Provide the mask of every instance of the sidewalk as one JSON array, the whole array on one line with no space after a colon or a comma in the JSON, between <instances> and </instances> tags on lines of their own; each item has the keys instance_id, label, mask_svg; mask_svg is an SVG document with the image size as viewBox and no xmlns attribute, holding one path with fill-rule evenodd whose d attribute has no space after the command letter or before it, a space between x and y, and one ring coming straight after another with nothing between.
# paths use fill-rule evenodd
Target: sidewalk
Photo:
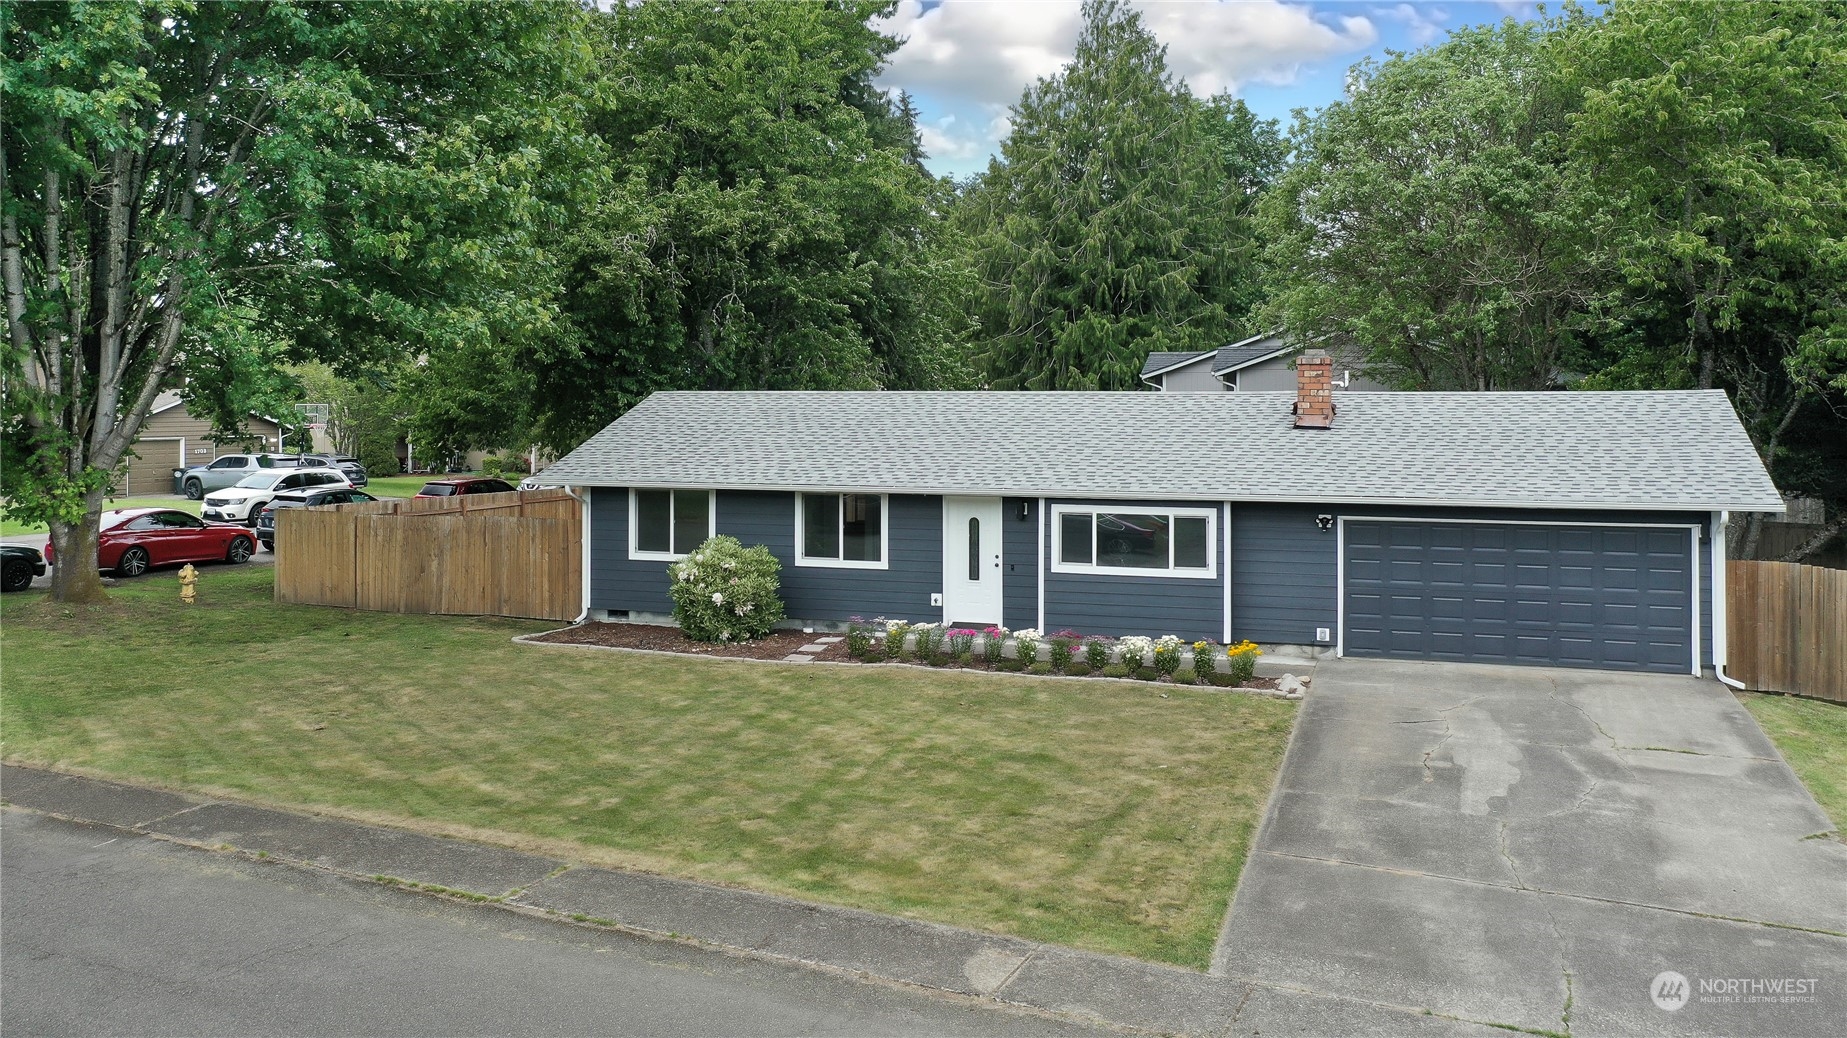
<instances>
[{"instance_id":1,"label":"sidewalk","mask_svg":"<svg viewBox=\"0 0 1847 1038\"><path fill-rule=\"evenodd\" d=\"M1138 1031L1200 1035L1367 1034L1486 1035L1491 1029L1402 1007L1311 994L1290 989L905 919L647 874L590 867L488 846L7 765L0 767L0 798L14 807L110 826L214 852L232 852L482 903L487 907L620 930L645 938L686 941L720 950L997 1002Z\"/></svg>"}]
</instances>

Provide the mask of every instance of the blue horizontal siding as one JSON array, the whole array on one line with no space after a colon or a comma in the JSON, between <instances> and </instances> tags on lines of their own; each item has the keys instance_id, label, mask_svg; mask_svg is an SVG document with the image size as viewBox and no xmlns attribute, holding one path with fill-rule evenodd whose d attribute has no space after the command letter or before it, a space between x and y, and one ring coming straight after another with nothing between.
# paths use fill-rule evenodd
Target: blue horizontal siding
<instances>
[{"instance_id":1,"label":"blue horizontal siding","mask_svg":"<svg viewBox=\"0 0 1847 1038\"><path fill-rule=\"evenodd\" d=\"M1041 518L1037 499L1005 498L1003 502L1002 547L1004 568L1003 577L1003 625L1014 630L1036 627L1038 623L1038 569L1035 552ZM1026 517L1022 521L1022 507Z\"/></svg>"},{"instance_id":2,"label":"blue horizontal siding","mask_svg":"<svg viewBox=\"0 0 1847 1038\"><path fill-rule=\"evenodd\" d=\"M715 532L735 537L746 545L764 545L782 562L780 581L786 615L792 619L842 621L854 616L884 615L920 621L940 615L941 610L930 605L930 595L941 591L941 501L935 496L891 495L887 539L888 569L859 569L795 566L795 497L794 493L720 490L717 499ZM591 607L597 609L628 612L671 613L666 561L628 559L628 491L599 488L592 490Z\"/></svg>"}]
</instances>

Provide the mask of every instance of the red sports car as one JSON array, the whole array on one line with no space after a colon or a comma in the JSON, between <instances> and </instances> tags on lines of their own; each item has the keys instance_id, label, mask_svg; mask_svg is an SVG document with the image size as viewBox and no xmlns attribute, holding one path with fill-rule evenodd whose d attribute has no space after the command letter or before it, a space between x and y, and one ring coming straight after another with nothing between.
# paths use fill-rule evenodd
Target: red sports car
<instances>
[{"instance_id":1,"label":"red sports car","mask_svg":"<svg viewBox=\"0 0 1847 1038\"><path fill-rule=\"evenodd\" d=\"M152 566L204 561L247 562L255 553L255 543L248 530L241 525L210 523L181 510L157 508L135 508L106 511L101 518L97 563L99 569L112 570L120 576L139 576ZM56 565L52 545L47 543L44 554L47 562Z\"/></svg>"}]
</instances>

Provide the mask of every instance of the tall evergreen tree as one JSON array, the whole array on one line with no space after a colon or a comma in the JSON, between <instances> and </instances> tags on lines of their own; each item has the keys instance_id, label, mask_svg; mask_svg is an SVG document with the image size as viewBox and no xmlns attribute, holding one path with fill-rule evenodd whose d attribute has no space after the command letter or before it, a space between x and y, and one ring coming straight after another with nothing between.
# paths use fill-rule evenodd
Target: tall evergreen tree
<instances>
[{"instance_id":1,"label":"tall evergreen tree","mask_svg":"<svg viewBox=\"0 0 1847 1038\"><path fill-rule=\"evenodd\" d=\"M1039 389L1132 388L1149 351L1207 349L1232 337L1255 298L1255 255L1250 216L1256 193L1275 169L1279 149L1273 125L1254 119L1238 100L1199 101L1168 71L1164 49L1122 0L1088 0L1074 60L1065 70L1028 88L1012 110L1012 126L999 155L966 191L956 213L979 284L973 294L979 360L992 387Z\"/></svg>"}]
</instances>

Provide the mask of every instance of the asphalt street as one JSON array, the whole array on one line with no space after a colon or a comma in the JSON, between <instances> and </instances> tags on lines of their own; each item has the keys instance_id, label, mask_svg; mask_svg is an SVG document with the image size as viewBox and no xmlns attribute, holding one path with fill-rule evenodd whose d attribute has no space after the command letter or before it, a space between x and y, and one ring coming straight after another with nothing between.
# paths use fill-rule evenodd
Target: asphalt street
<instances>
[{"instance_id":1,"label":"asphalt street","mask_svg":"<svg viewBox=\"0 0 1847 1038\"><path fill-rule=\"evenodd\" d=\"M311 1035L338 1034L447 1035L1035 1035L1100 1033L1072 1023L751 958L444 901L301 868L193 850L115 829L70 822L9 808L0 819L0 990L0 1030L10 1035Z\"/></svg>"}]
</instances>

